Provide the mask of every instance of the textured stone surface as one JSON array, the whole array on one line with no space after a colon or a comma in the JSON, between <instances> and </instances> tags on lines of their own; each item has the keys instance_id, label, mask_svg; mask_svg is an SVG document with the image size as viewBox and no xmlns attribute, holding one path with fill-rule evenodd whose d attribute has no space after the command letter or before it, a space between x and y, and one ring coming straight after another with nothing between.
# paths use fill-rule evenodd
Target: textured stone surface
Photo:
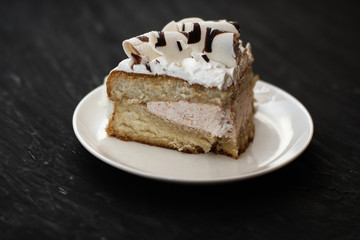
<instances>
[{"instance_id":1,"label":"textured stone surface","mask_svg":"<svg viewBox=\"0 0 360 240\"><path fill-rule=\"evenodd\" d=\"M337 2L307 2L274 1L263 3L259 1L179 1L168 3L158 1L146 2L134 0L125 2L77 1L1 1L0 6L0 222L0 239L241 239L358 239L360 226L360 149L359 136L360 105L358 10L349 4ZM161 27L172 19L178 20L191 15L208 19L226 18L240 22L241 38L252 43L256 60L254 66L262 79L283 88L301 101L308 109L313 117L315 128L314 138L308 149L294 162L278 171L252 180L222 185L194 186L163 183L134 176L109 166L95 158L83 148L73 134L71 119L76 105L84 95L102 83L104 77L124 56L121 44L122 40Z\"/></svg>"}]
</instances>

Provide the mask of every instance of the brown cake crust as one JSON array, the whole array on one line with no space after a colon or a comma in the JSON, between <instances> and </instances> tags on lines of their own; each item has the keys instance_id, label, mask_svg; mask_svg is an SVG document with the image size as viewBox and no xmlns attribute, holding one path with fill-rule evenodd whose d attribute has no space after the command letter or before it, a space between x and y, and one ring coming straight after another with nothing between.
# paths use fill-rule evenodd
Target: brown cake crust
<instances>
[{"instance_id":1,"label":"brown cake crust","mask_svg":"<svg viewBox=\"0 0 360 240\"><path fill-rule=\"evenodd\" d=\"M149 112L146 106L148 102L158 101L169 102L186 101L190 103L201 103L205 104L216 105L223 109L230 107L235 112L233 104L241 97L253 98L253 94L252 90L259 76L253 74L251 65L244 72L240 78L237 85L233 85L225 90L221 90L215 87L208 88L198 84L190 84L186 81L182 79L165 75L152 75L136 73L130 73L116 70L112 71L108 77L106 84L108 97L114 103L114 111L106 130L108 135L126 141L134 141L150 145L173 149L183 152L190 153L204 153L211 152L230 156L236 160L240 153L244 152L253 139L255 128L253 121L253 105L252 101L247 101L246 106L240 103L239 108L252 109L252 114L246 116L246 122L237 131L236 136L231 138L225 136L221 137L213 136L208 132L193 128L177 124L161 118Z\"/></svg>"},{"instance_id":2,"label":"brown cake crust","mask_svg":"<svg viewBox=\"0 0 360 240\"><path fill-rule=\"evenodd\" d=\"M253 139L255 129L252 117L242 126L236 139L224 137L220 138L203 131L189 127L178 125L158 117L146 110L146 104L140 104L124 105L116 103L115 110L112 117L109 121L108 125L106 129L108 135L126 141L134 141L150 145L173 149L183 152L190 153L202 153L211 152L226 155L231 157L237 159L240 153L244 152Z\"/></svg>"},{"instance_id":3,"label":"brown cake crust","mask_svg":"<svg viewBox=\"0 0 360 240\"><path fill-rule=\"evenodd\" d=\"M198 84L190 84L186 81L182 79L166 75L153 75L137 73L130 73L116 70L111 72L106 82L108 95L110 100L131 103L144 103L152 101L186 101L194 103L200 103L217 105L221 107L225 107L231 104L233 100L237 98L240 93L245 89L252 88L257 80L258 76L254 76L251 67L249 66L242 75L237 86L233 85L224 90L221 90L215 87L208 88Z\"/></svg>"}]
</instances>

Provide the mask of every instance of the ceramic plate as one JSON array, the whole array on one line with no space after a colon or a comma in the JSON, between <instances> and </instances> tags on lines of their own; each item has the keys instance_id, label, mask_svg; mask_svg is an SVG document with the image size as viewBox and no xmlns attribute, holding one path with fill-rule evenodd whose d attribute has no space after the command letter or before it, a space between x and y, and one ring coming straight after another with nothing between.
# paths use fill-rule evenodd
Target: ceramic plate
<instances>
[{"instance_id":1,"label":"ceramic plate","mask_svg":"<svg viewBox=\"0 0 360 240\"><path fill-rule=\"evenodd\" d=\"M284 166L293 160L303 152L310 142L313 134L313 123L310 115L303 105L288 93L274 86L263 81L258 81L254 89L256 101L255 108L256 108L255 121L256 130L254 139L245 152L236 160L229 157L210 153L204 154L189 154L167 149L134 142L126 142L106 136L105 129L107 123L106 114L106 108L105 87L101 86L95 89L82 99L76 108L73 117L73 127L76 135L80 142L88 151L101 160L115 167L133 174L154 179L169 181L192 183L205 183L241 180L265 174Z\"/></svg>"}]
</instances>

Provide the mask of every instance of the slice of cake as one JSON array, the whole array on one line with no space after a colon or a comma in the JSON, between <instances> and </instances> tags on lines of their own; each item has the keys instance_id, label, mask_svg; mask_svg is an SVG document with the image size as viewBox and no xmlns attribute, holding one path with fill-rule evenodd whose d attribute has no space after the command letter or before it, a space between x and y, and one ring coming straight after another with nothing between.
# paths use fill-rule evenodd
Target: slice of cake
<instances>
[{"instance_id":1,"label":"slice of cake","mask_svg":"<svg viewBox=\"0 0 360 240\"><path fill-rule=\"evenodd\" d=\"M239 37L239 23L224 20L214 21L207 21L197 18L189 18L176 22L172 21L164 27L162 31L154 31L123 41L123 47L128 59L123 60L109 75L106 81L107 94L113 107L106 131L108 135L127 141L134 141L190 153L204 153L211 152L228 155L234 158L238 158L239 154L244 151L254 137L253 108L253 88L257 78L253 73L251 66L253 59L249 43L244 48Z\"/></svg>"}]
</instances>

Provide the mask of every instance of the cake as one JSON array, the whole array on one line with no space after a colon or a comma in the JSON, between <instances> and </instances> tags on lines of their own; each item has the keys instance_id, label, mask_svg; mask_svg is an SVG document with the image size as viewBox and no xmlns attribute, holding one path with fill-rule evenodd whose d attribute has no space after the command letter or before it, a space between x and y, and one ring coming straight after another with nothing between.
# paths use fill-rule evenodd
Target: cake
<instances>
[{"instance_id":1,"label":"cake","mask_svg":"<svg viewBox=\"0 0 360 240\"><path fill-rule=\"evenodd\" d=\"M210 152L227 155L237 159L240 153L244 152L254 136L255 127L253 121L254 110L253 105L253 88L257 77L252 70L253 57L249 43L244 47L240 38L239 26L237 22L223 20L213 21L205 21L199 18L187 18L177 22L173 21L169 23L160 31L152 31L123 41L123 48L128 58L120 62L118 66L111 71L106 80L106 89L111 109L106 130L108 135L126 141L134 141L155 146L163 147L189 153L206 153Z\"/></svg>"}]
</instances>

